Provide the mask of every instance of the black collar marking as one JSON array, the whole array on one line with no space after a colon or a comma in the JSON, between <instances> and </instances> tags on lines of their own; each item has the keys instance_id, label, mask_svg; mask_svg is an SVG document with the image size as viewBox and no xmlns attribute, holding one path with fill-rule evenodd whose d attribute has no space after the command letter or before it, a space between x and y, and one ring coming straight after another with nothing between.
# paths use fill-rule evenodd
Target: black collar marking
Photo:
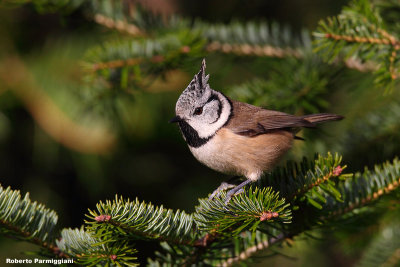
<instances>
[{"instance_id":1,"label":"black collar marking","mask_svg":"<svg viewBox=\"0 0 400 267\"><path fill-rule=\"evenodd\" d=\"M197 148L207 143L214 135L211 136L207 138L201 138L198 134L196 130L189 125L186 121L182 120L181 119L178 123L182 133L188 145L191 147Z\"/></svg>"},{"instance_id":2,"label":"black collar marking","mask_svg":"<svg viewBox=\"0 0 400 267\"><path fill-rule=\"evenodd\" d=\"M227 100L229 104L230 108L230 113L228 118L224 125L222 127L226 126L229 122L234 114L233 105L232 101L222 93L221 93Z\"/></svg>"}]
</instances>

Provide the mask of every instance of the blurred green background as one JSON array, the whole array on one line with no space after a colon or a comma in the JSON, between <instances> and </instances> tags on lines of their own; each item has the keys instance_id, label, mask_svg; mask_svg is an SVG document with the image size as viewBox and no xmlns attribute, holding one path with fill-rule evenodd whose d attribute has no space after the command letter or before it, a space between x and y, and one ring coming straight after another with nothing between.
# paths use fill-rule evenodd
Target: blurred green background
<instances>
[{"instance_id":1,"label":"blurred green background","mask_svg":"<svg viewBox=\"0 0 400 267\"><path fill-rule=\"evenodd\" d=\"M76 67L88 49L110 37L111 33L86 17L84 7L68 12L38 12L31 3L17 7L4 6L0 8L0 58L3 68L3 76L0 80L0 181L2 186L29 192L32 199L44 204L58 213L60 227L81 227L88 208L93 209L98 201L113 198L116 194L131 198L136 198L175 209L182 209L192 213L199 197L204 197L218 186L226 177L203 166L191 155L176 125L169 124L168 120L173 117L176 100L200 65L200 61L183 72L171 72L166 76L155 81L147 91L135 94L133 101L130 97L109 97L110 109L117 107L115 111L102 117L101 113L91 113L105 103L94 102L88 105L83 96L86 88L81 86L81 75ZM362 84L371 87L372 81L368 75L351 73L355 78L354 84L347 84L330 99L330 110L345 115L349 121L306 134L307 144L298 144L289 159L329 151L343 152L350 144L357 148L350 151L344 160L352 159L351 170L362 170L363 166L389 159L397 152L396 148L377 142L383 140L387 145L392 142L390 135L375 136L378 146L363 146L365 136L357 136L357 131L363 129L352 123L374 108L378 109L398 100L398 93L393 93L389 99L380 92L361 91ZM320 19L338 14L347 1L322 0L282 1L245 0L222 1L153 0L140 2L151 11L165 15L176 13L193 20L199 18L211 22L229 22L233 20L267 20L290 26L296 31L306 28L312 31ZM268 261L271 266L306 266L310 259L318 266L350 266L358 255L347 255L345 248L330 240L323 241L298 242L289 253L294 259L279 256ZM211 87L217 90L224 90L228 87L251 76L246 60L233 57L226 63L235 66L227 70L217 55L207 57ZM13 257L22 258L21 252L30 249L29 245L0 237L0 260ZM31 94L29 90L9 90L7 82L8 77L21 81L32 78L36 87L41 88L41 94ZM139 242L140 261L145 262L147 256L151 256L157 244ZM26 64L22 72L20 66L12 64L16 54ZM341 147L334 146L336 139L344 139ZM63 130L56 127L58 122L65 122ZM325 139L312 142L319 135L325 135ZM259 59L268 61L272 66L277 59ZM345 136L340 127L347 129L349 134Z\"/></svg>"}]
</instances>

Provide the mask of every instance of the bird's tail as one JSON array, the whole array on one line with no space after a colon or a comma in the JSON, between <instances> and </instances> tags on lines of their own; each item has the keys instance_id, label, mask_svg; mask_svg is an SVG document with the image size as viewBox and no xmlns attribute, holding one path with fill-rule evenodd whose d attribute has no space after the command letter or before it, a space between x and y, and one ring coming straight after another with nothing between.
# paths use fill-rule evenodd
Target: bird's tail
<instances>
[{"instance_id":1,"label":"bird's tail","mask_svg":"<svg viewBox=\"0 0 400 267\"><path fill-rule=\"evenodd\" d=\"M312 123L321 123L329 121L334 121L343 119L344 117L339 115L326 113L321 113L317 114L313 114L302 116L302 119Z\"/></svg>"}]
</instances>

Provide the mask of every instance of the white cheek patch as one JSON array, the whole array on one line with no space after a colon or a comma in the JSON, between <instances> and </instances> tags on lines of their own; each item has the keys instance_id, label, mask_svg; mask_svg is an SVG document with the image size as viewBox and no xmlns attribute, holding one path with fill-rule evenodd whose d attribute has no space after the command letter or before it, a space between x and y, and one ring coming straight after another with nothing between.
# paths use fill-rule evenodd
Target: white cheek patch
<instances>
[{"instance_id":1,"label":"white cheek patch","mask_svg":"<svg viewBox=\"0 0 400 267\"><path fill-rule=\"evenodd\" d=\"M196 130L200 138L207 138L213 136L228 120L231 113L232 108L230 103L226 97L220 93L216 91L212 92L217 95L219 100L221 104L221 112L219 117L215 122L211 121L213 123L206 122L202 120L191 119L191 120L187 122ZM216 105L215 110L216 114L218 110L218 105Z\"/></svg>"},{"instance_id":2,"label":"white cheek patch","mask_svg":"<svg viewBox=\"0 0 400 267\"><path fill-rule=\"evenodd\" d=\"M219 119L221 114L220 114L222 107L222 106L219 101L215 100L205 105L205 114L204 114L207 118L207 120L208 124L212 124L216 123Z\"/></svg>"}]
</instances>

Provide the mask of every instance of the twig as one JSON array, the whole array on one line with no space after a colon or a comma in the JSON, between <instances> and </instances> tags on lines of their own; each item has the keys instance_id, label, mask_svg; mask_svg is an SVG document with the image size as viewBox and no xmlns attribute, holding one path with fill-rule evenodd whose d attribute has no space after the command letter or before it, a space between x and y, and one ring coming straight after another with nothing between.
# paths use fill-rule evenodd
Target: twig
<instances>
[{"instance_id":1,"label":"twig","mask_svg":"<svg viewBox=\"0 0 400 267\"><path fill-rule=\"evenodd\" d=\"M285 48L275 47L268 45L264 45L262 46L258 45L240 44L236 44L222 43L215 41L207 45L206 50L209 52L216 52L216 51L228 54L229 53L240 55L245 55L252 56L250 55L261 56L276 57L281 58L291 56L298 58L300 58L304 55L300 49L294 49L289 47Z\"/></svg>"},{"instance_id":2,"label":"twig","mask_svg":"<svg viewBox=\"0 0 400 267\"><path fill-rule=\"evenodd\" d=\"M133 36L143 36L144 34L136 25L132 24L119 20L115 20L104 15L100 14L96 14L94 17L94 21L99 24L111 29L115 29L121 32L123 32Z\"/></svg>"},{"instance_id":3,"label":"twig","mask_svg":"<svg viewBox=\"0 0 400 267\"><path fill-rule=\"evenodd\" d=\"M88 68L88 71L92 71L93 72L104 69L119 68L129 66L139 65L141 63L146 60L148 60L153 63L160 63L164 61L165 61L165 57L162 55L155 55L148 59L140 57L126 59L124 60L114 60L105 62L101 62L95 63ZM182 46L178 51L182 54L186 54L190 52L190 47L188 46ZM84 61L83 64L86 64Z\"/></svg>"},{"instance_id":4,"label":"twig","mask_svg":"<svg viewBox=\"0 0 400 267\"><path fill-rule=\"evenodd\" d=\"M25 241L38 245L43 248L50 252L52 254L58 257L63 258L69 258L70 256L61 251L57 246L52 243L45 242L36 237L32 237L32 233L28 232L27 232L16 226L11 224L5 220L0 220L0 224L9 231L11 231L24 238Z\"/></svg>"},{"instance_id":5,"label":"twig","mask_svg":"<svg viewBox=\"0 0 400 267\"><path fill-rule=\"evenodd\" d=\"M342 35L330 33L326 33L324 36L325 38L337 40L343 40L348 42L363 43L377 44L392 45L392 44L391 40L387 39L376 38L368 37L360 37L356 36Z\"/></svg>"},{"instance_id":6,"label":"twig","mask_svg":"<svg viewBox=\"0 0 400 267\"><path fill-rule=\"evenodd\" d=\"M136 230L135 228L120 222L113 220L110 215L101 215L97 217L105 216L103 217L108 217L106 220L98 221L99 222L107 223L124 230L129 233L134 235L139 236L150 239L155 239L158 241L164 241L178 245L195 246L195 241L188 239L171 238L154 233L143 231Z\"/></svg>"},{"instance_id":7,"label":"twig","mask_svg":"<svg viewBox=\"0 0 400 267\"><path fill-rule=\"evenodd\" d=\"M342 40L352 43L366 43L373 44L388 45L392 47L392 50L389 56L389 72L393 81L399 77L398 72L394 65L396 57L397 57L397 53L400 49L400 41L394 36L390 34L386 31L380 28L373 27L372 31L373 30L379 33L383 37L381 38L365 37L335 34L331 33L327 33L322 36L329 39L333 39L337 41ZM358 64L356 65L346 64L346 66L356 66L356 69L364 69ZM373 64L373 70L377 69L377 64Z\"/></svg>"},{"instance_id":8,"label":"twig","mask_svg":"<svg viewBox=\"0 0 400 267\"><path fill-rule=\"evenodd\" d=\"M139 58L130 58L132 59L121 60L117 60L105 62L101 62L93 64L91 71L96 71L104 69L115 68L119 68L127 66L131 66L141 64L139 63L143 61L143 59Z\"/></svg>"},{"instance_id":9,"label":"twig","mask_svg":"<svg viewBox=\"0 0 400 267\"><path fill-rule=\"evenodd\" d=\"M398 180L393 181L393 182L382 189L380 189L372 194L371 194L366 197L361 199L357 202L352 204L345 208L338 211L336 211L332 212L329 216L325 216L321 217L321 219L326 220L328 220L334 217L340 216L344 214L348 213L361 206L363 206L373 201L378 199L380 197L385 193L387 194L389 193L400 186L400 178L396 179Z\"/></svg>"},{"instance_id":10,"label":"twig","mask_svg":"<svg viewBox=\"0 0 400 267\"><path fill-rule=\"evenodd\" d=\"M300 189L289 197L287 198L289 202L290 201L299 195L305 194L307 192L313 188L320 185L320 184L325 182L329 180L330 178L338 176L334 174L334 169L327 174L321 178L318 179L313 183Z\"/></svg>"},{"instance_id":11,"label":"twig","mask_svg":"<svg viewBox=\"0 0 400 267\"><path fill-rule=\"evenodd\" d=\"M268 248L275 244L280 242L284 240L289 237L287 237L282 233L277 236L278 237L273 237L254 246L248 248L237 256L232 258L230 258L221 263L219 266L225 267L232 266L233 264L247 259L257 252Z\"/></svg>"},{"instance_id":12,"label":"twig","mask_svg":"<svg viewBox=\"0 0 400 267\"><path fill-rule=\"evenodd\" d=\"M377 63L376 62L368 61L364 63L360 62L362 61L358 59L353 57L354 58L349 58L344 61L344 65L345 64L347 68L357 70L361 72L365 72L376 71L378 68L379 67Z\"/></svg>"}]
</instances>

